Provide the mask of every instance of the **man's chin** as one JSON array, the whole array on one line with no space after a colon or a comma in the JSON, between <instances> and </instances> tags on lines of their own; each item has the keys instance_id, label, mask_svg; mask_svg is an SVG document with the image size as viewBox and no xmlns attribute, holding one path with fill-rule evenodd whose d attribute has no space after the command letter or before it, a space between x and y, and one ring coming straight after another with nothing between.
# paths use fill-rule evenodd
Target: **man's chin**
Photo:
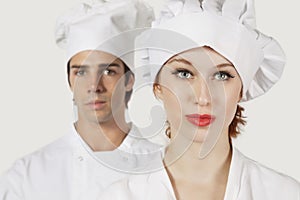
<instances>
[{"instance_id":1,"label":"man's chin","mask_svg":"<svg viewBox=\"0 0 300 200\"><path fill-rule=\"evenodd\" d=\"M95 114L95 112L93 116L91 116L91 120L95 122L96 123L101 124L106 123L112 120L113 120L112 114L111 113L109 114L104 115L102 114Z\"/></svg>"}]
</instances>

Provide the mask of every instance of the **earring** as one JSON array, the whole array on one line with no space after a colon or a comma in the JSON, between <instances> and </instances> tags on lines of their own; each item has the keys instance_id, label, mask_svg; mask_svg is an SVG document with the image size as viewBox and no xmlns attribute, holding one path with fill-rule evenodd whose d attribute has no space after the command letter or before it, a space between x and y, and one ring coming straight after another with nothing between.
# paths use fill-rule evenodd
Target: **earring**
<instances>
[{"instance_id":1,"label":"earring","mask_svg":"<svg viewBox=\"0 0 300 200\"><path fill-rule=\"evenodd\" d=\"M167 127L165 131L166 136L170 139L171 137L171 130L169 121L166 121L166 125Z\"/></svg>"},{"instance_id":2,"label":"earring","mask_svg":"<svg viewBox=\"0 0 300 200\"><path fill-rule=\"evenodd\" d=\"M160 90L161 88L162 87L158 84L156 84L155 87Z\"/></svg>"}]
</instances>

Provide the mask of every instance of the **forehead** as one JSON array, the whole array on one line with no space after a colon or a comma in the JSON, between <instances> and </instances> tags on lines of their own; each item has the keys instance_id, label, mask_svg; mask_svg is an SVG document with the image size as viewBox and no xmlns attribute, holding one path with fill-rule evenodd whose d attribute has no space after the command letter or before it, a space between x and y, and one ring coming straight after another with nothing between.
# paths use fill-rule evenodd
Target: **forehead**
<instances>
[{"instance_id":1,"label":"forehead","mask_svg":"<svg viewBox=\"0 0 300 200\"><path fill-rule=\"evenodd\" d=\"M96 50L92 51L88 50L89 51L83 51L78 53L71 58L70 63L71 66L75 65L79 65L94 66L101 64L107 64L116 63L121 66L120 67L124 68L123 63L119 58L111 54L101 51Z\"/></svg>"},{"instance_id":2,"label":"forehead","mask_svg":"<svg viewBox=\"0 0 300 200\"><path fill-rule=\"evenodd\" d=\"M169 59L167 63L171 63L174 61L178 61L186 63L184 64L189 64L195 66L197 66L202 65L200 66L214 67L221 64L230 64L231 66L231 62L229 61L223 56L214 50L208 47L198 47L200 48L196 48L188 50L174 56L170 59Z\"/></svg>"}]
</instances>

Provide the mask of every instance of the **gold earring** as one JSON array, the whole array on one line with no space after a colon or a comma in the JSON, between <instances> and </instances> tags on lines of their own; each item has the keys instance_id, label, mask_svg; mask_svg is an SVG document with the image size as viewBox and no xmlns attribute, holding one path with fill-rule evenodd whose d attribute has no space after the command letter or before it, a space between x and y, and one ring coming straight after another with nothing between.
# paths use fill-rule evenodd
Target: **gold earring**
<instances>
[{"instance_id":1,"label":"gold earring","mask_svg":"<svg viewBox=\"0 0 300 200\"><path fill-rule=\"evenodd\" d=\"M161 88L159 84L156 84L154 85L155 89L161 90Z\"/></svg>"},{"instance_id":2,"label":"gold earring","mask_svg":"<svg viewBox=\"0 0 300 200\"><path fill-rule=\"evenodd\" d=\"M171 131L170 124L167 120L166 123L167 127L165 131L166 136L170 139L171 137Z\"/></svg>"}]
</instances>

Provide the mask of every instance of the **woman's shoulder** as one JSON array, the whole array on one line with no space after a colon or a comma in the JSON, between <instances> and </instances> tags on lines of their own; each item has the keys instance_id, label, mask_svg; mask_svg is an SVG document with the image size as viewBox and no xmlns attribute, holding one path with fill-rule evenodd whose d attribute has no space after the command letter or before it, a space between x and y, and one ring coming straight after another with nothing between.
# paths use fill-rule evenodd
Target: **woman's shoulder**
<instances>
[{"instance_id":1,"label":"woman's shoulder","mask_svg":"<svg viewBox=\"0 0 300 200\"><path fill-rule=\"evenodd\" d=\"M240 171L240 175L239 179L241 182L241 186L246 185L252 189L250 190L256 191L260 191L268 196L268 193L272 193L272 196L282 196L287 195L293 198L284 198L287 199L295 199L295 197L299 197L296 199L300 199L300 184L298 181L291 177L268 167L252 159L247 157L237 150L235 150L236 157L235 160L236 164L235 164Z\"/></svg>"}]
</instances>

